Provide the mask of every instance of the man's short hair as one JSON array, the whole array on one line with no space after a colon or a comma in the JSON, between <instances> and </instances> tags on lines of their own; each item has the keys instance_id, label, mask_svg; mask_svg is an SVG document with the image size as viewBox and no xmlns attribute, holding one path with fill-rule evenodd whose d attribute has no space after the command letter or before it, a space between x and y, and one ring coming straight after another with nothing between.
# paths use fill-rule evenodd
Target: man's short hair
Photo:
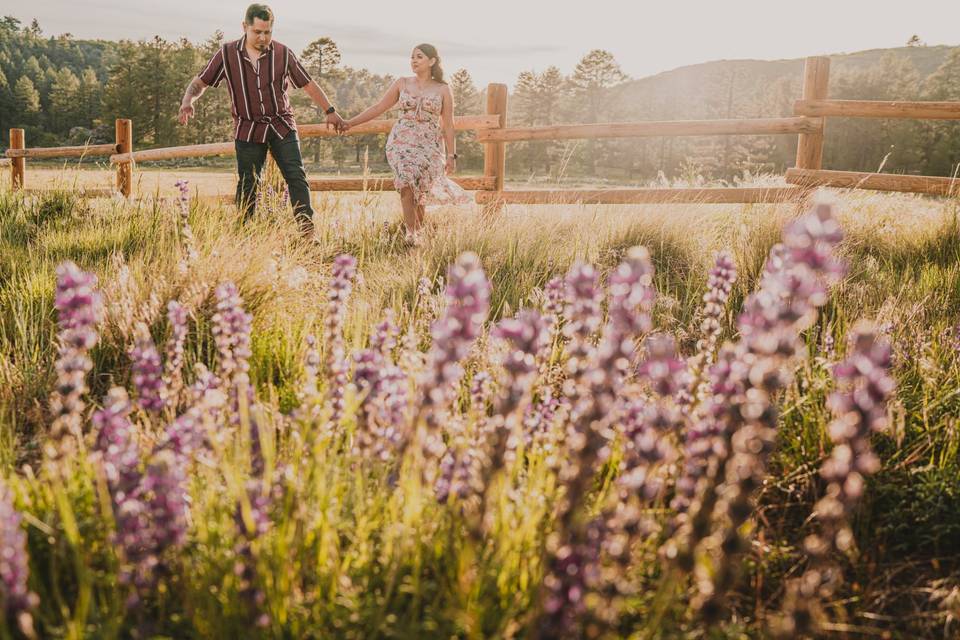
<instances>
[{"instance_id":1,"label":"man's short hair","mask_svg":"<svg viewBox=\"0 0 960 640\"><path fill-rule=\"evenodd\" d=\"M259 19L272 23L274 19L273 12L268 5L256 3L251 5L246 9L245 18L245 24L252 25L255 19L259 18Z\"/></svg>"}]
</instances>

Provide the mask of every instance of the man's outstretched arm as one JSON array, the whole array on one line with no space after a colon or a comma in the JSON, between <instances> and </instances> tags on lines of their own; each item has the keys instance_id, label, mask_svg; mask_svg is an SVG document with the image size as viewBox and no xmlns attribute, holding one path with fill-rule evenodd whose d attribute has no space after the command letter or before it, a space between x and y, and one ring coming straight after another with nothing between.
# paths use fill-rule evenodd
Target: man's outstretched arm
<instances>
[{"instance_id":1,"label":"man's outstretched arm","mask_svg":"<svg viewBox=\"0 0 960 640\"><path fill-rule=\"evenodd\" d=\"M198 77L194 77L186 88L179 111L179 121L181 125L186 125L190 117L194 117L194 103L205 91L210 86Z\"/></svg>"},{"instance_id":2,"label":"man's outstretched arm","mask_svg":"<svg viewBox=\"0 0 960 640\"><path fill-rule=\"evenodd\" d=\"M326 112L332 104L321 87L314 80L310 80L303 88L310 98ZM342 131L344 122L340 114L335 112L326 116L325 121L327 125L333 125L338 132Z\"/></svg>"}]
</instances>

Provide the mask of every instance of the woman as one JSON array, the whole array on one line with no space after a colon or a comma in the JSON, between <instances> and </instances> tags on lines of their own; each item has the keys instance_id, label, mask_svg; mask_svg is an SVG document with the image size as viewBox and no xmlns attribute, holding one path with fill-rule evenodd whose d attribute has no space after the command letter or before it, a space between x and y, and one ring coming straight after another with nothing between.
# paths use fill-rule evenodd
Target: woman
<instances>
[{"instance_id":1,"label":"woman","mask_svg":"<svg viewBox=\"0 0 960 640\"><path fill-rule=\"evenodd\" d=\"M386 155L395 177L395 186L400 193L407 241L414 244L419 241L418 232L423 223L425 204L465 203L469 200L464 190L446 176L455 173L457 159L453 118L454 106L452 92L444 80L439 56L435 47L422 43L412 50L410 63L415 76L396 79L379 102L346 122L346 127L351 128L371 120L398 105L401 111L398 119L390 133L386 145Z\"/></svg>"}]
</instances>

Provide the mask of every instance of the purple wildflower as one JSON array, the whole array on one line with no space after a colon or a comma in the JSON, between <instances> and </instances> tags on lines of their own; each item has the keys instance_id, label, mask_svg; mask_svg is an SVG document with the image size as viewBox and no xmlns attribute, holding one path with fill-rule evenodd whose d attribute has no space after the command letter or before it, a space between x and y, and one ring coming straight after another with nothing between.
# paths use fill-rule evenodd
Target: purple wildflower
<instances>
[{"instance_id":1,"label":"purple wildflower","mask_svg":"<svg viewBox=\"0 0 960 640\"><path fill-rule=\"evenodd\" d=\"M54 416L51 432L52 443L47 447L47 454L54 459L73 450L72 438L80 438L82 415L85 405L82 398L87 389L85 377L94 366L88 355L88 351L95 346L98 340L97 324L102 320L103 306L101 294L96 290L97 280L95 275L82 271L72 262L67 261L58 265L55 304L58 314L58 332L59 352L56 364L57 384L50 398L50 409Z\"/></svg>"},{"instance_id":2,"label":"purple wildflower","mask_svg":"<svg viewBox=\"0 0 960 640\"><path fill-rule=\"evenodd\" d=\"M163 380L166 387L167 398L175 409L179 402L179 395L183 385L182 371L184 364L184 349L188 330L187 321L187 312L185 307L175 300L169 300L168 305L168 317L171 333L166 345L165 352L166 359Z\"/></svg>"},{"instance_id":3,"label":"purple wildflower","mask_svg":"<svg viewBox=\"0 0 960 640\"><path fill-rule=\"evenodd\" d=\"M685 368L683 362L676 357L676 346L673 336L666 334L655 334L648 337L645 343L646 357L637 368L637 375L648 382L654 392L661 396L674 396L680 388L680 374Z\"/></svg>"},{"instance_id":4,"label":"purple wildflower","mask_svg":"<svg viewBox=\"0 0 960 640\"><path fill-rule=\"evenodd\" d=\"M27 536L21 525L22 516L14 507L12 492L4 481L0 478L0 607L2 607L4 625L9 629L19 628L22 633L29 637L35 637L31 612L39 603L39 597L28 589L29 571L29 559L27 553Z\"/></svg>"},{"instance_id":5,"label":"purple wildflower","mask_svg":"<svg viewBox=\"0 0 960 640\"><path fill-rule=\"evenodd\" d=\"M306 348L303 361L304 369L304 377L299 394L300 405L296 415L301 419L307 419L315 416L320 407L319 379L321 374L321 358L314 335L310 334L305 337Z\"/></svg>"},{"instance_id":6,"label":"purple wildflower","mask_svg":"<svg viewBox=\"0 0 960 640\"><path fill-rule=\"evenodd\" d=\"M340 255L334 261L328 292L328 302L325 323L329 352L327 364L330 380L328 388L328 402L330 409L330 423L335 426L339 424L344 408L343 402L344 392L347 382L348 365L343 332L348 300L353 288L353 284L356 277L356 259L349 255Z\"/></svg>"},{"instance_id":7,"label":"purple wildflower","mask_svg":"<svg viewBox=\"0 0 960 640\"><path fill-rule=\"evenodd\" d=\"M804 547L811 563L800 579L789 585L785 605L784 630L794 634L810 634L821 616L820 601L831 597L842 578L842 571L833 561L832 555L850 553L854 545L854 537L850 525L850 519L863 493L866 477L876 472L881 464L869 445L871 434L885 429L887 424L887 400L894 391L895 383L889 372L891 365L891 348L872 325L862 322L853 329L852 351L845 360L835 366L833 372L838 388L827 401L835 417L827 429L834 446L829 457L822 465L821 475L828 483L825 493L813 509L822 530L804 540Z\"/></svg>"},{"instance_id":8,"label":"purple wildflower","mask_svg":"<svg viewBox=\"0 0 960 640\"><path fill-rule=\"evenodd\" d=\"M94 414L93 420L97 433L94 447L104 471L111 494L121 501L126 497L134 494L141 478L140 465L140 452L136 437L136 431L128 418L132 409L126 390L120 387L114 387L108 392L103 408Z\"/></svg>"},{"instance_id":9,"label":"purple wildflower","mask_svg":"<svg viewBox=\"0 0 960 640\"><path fill-rule=\"evenodd\" d=\"M494 413L488 422L483 433L487 440L479 449L486 459L478 485L480 489L480 504L477 518L471 531L478 536L485 517L488 492L494 478L509 460L513 458L522 432L522 418L525 405L529 401L530 389L537 372L536 356L543 347L548 335L545 323L537 311L528 309L520 312L516 317L502 320L493 331L494 336L506 343L507 349L502 365L505 373L503 390L494 407Z\"/></svg>"},{"instance_id":10,"label":"purple wildflower","mask_svg":"<svg viewBox=\"0 0 960 640\"><path fill-rule=\"evenodd\" d=\"M434 322L431 328L432 344L428 354L428 365L421 382L420 414L426 418L428 431L422 444L428 457L439 458L443 448L438 431L441 412L445 410L452 398L457 384L464 373L460 363L468 354L470 349L479 335L489 310L490 284L481 266L479 258L474 253L464 253L450 269L445 294L447 305L443 316Z\"/></svg>"},{"instance_id":11,"label":"purple wildflower","mask_svg":"<svg viewBox=\"0 0 960 640\"><path fill-rule=\"evenodd\" d=\"M240 535L235 551L236 561L234 567L234 574L238 579L239 598L247 605L251 621L256 626L262 628L268 626L270 622L269 615L263 610L266 596L263 590L258 586L259 578L257 567L257 557L252 544L270 529L271 522L269 517L270 497L261 490L261 483L257 481L249 481L246 488L247 502L238 501L234 519Z\"/></svg>"},{"instance_id":12,"label":"purple wildflower","mask_svg":"<svg viewBox=\"0 0 960 640\"><path fill-rule=\"evenodd\" d=\"M175 183L180 192L177 200L179 211L179 231L182 254L177 268L181 275L185 275L191 264L195 262L198 256L195 239L189 221L190 203L189 184L187 180L179 180Z\"/></svg>"},{"instance_id":13,"label":"purple wildflower","mask_svg":"<svg viewBox=\"0 0 960 640\"><path fill-rule=\"evenodd\" d=\"M227 282L218 286L215 292L217 303L217 311L213 317L213 333L218 348L220 376L228 388L230 410L233 424L240 425L245 421L249 427L252 466L255 474L262 470L264 462L261 453L259 429L254 412L250 411L254 402L254 395L249 376L249 359L251 355L251 316L243 310L242 300L234 283Z\"/></svg>"},{"instance_id":14,"label":"purple wildflower","mask_svg":"<svg viewBox=\"0 0 960 640\"><path fill-rule=\"evenodd\" d=\"M129 353L132 363L132 376L139 406L146 412L159 412L164 408L166 391L162 378L163 372L160 355L156 348L147 326L141 322L137 324L135 342Z\"/></svg>"},{"instance_id":15,"label":"purple wildflower","mask_svg":"<svg viewBox=\"0 0 960 640\"><path fill-rule=\"evenodd\" d=\"M801 354L802 344L798 334L813 322L817 308L826 303L829 284L843 274L844 267L832 254L843 236L829 204L817 203L810 212L787 227L782 245L773 248L758 291L748 298L739 319L741 341L735 348L736 367L731 370L736 376L730 381L735 389L732 401L721 413L727 460L718 466L725 474L723 491L726 526L717 534L712 581L700 581L701 595L697 603L706 618L711 619L720 613L724 596L733 585L736 575L735 559L748 543L741 538L741 527L752 511L752 495L762 482L768 456L773 446L777 415L772 396L787 384L785 365Z\"/></svg>"},{"instance_id":16,"label":"purple wildflower","mask_svg":"<svg viewBox=\"0 0 960 640\"><path fill-rule=\"evenodd\" d=\"M723 326L722 322L728 300L737 276L736 266L731 256L724 252L719 252L715 259L715 263L708 276L707 290L703 298L702 318L700 326L701 336L697 343L696 352L689 362L687 383L681 391L681 405L685 411L698 407L702 404L707 370L714 358Z\"/></svg>"},{"instance_id":17,"label":"purple wildflower","mask_svg":"<svg viewBox=\"0 0 960 640\"><path fill-rule=\"evenodd\" d=\"M649 330L652 323L649 316L655 296L652 286L653 270L646 248L634 247L628 253L625 260L610 277L610 300L607 323L600 346L595 351L586 346L598 311L599 295L595 290L595 277L591 268L575 267L568 278L568 334L573 338L568 348L571 358L590 356L587 366L576 364L568 367L575 381L572 387L573 429L568 436L568 459L559 476L565 489L558 505L558 531L550 552L542 597L543 612L537 626L541 636L550 637L560 629L570 629L566 633L575 635L577 627L568 616L578 617L583 605L578 601L587 585L578 577L581 567L570 575L566 559L599 548L603 533L602 527L586 524L575 517L593 481L596 465L606 455L625 373L634 356L633 341L638 333Z\"/></svg>"}]
</instances>

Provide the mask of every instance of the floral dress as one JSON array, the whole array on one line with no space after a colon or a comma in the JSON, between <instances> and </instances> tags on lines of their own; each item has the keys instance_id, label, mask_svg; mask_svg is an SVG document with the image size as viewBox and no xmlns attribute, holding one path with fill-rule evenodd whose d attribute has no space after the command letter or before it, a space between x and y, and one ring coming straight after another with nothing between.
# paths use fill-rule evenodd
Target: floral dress
<instances>
[{"instance_id":1,"label":"floral dress","mask_svg":"<svg viewBox=\"0 0 960 640\"><path fill-rule=\"evenodd\" d=\"M462 188L447 177L445 173L446 160L445 149L440 122L442 107L442 96L438 94L413 95L403 86L399 98L400 116L389 134L386 145L386 154L388 162L394 172L396 189L411 188L418 204L464 204L470 200Z\"/></svg>"}]
</instances>

